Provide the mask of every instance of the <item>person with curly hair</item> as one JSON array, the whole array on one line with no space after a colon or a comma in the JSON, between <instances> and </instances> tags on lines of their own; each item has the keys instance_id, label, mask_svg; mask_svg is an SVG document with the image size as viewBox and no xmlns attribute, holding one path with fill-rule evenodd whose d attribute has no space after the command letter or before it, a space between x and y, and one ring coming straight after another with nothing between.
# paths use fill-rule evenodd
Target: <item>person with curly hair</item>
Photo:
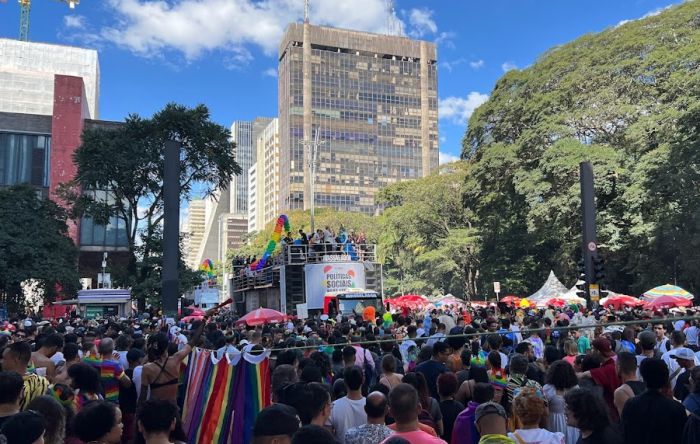
<instances>
[{"instance_id":1,"label":"person with curly hair","mask_svg":"<svg viewBox=\"0 0 700 444\"><path fill-rule=\"evenodd\" d=\"M611 426L605 402L599 397L588 390L577 388L570 390L564 395L567 426L576 427L580 433L578 444L622 444L622 438L615 428Z\"/></svg>"},{"instance_id":2,"label":"person with curly hair","mask_svg":"<svg viewBox=\"0 0 700 444\"><path fill-rule=\"evenodd\" d=\"M546 383L543 387L543 392L548 403L548 408L549 412L547 430L554 432L560 432L564 434L566 444L576 444L579 437L578 429L568 426L566 422L564 395L570 390L578 387L578 379L572 366L567 362L563 360L559 360L552 363L548 369L545 378Z\"/></svg>"},{"instance_id":3,"label":"person with curly hair","mask_svg":"<svg viewBox=\"0 0 700 444\"><path fill-rule=\"evenodd\" d=\"M546 424L548 412L547 404L541 391L530 388L524 388L515 396L512 407L518 426L514 432L508 434L509 437L519 444L565 444L564 434L560 432L551 432L541 427Z\"/></svg>"}]
</instances>

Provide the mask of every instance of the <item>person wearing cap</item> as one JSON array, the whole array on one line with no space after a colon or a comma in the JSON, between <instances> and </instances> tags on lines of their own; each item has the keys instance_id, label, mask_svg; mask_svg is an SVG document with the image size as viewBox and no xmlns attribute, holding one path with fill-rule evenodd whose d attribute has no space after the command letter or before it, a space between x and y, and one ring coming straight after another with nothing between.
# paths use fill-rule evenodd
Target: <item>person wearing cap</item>
<instances>
[{"instance_id":1,"label":"person wearing cap","mask_svg":"<svg viewBox=\"0 0 700 444\"><path fill-rule=\"evenodd\" d=\"M685 348L685 344L686 338L684 333L679 331L673 331L670 339L671 349L663 354L661 358L666 364L668 366L671 380L671 386L674 390L679 376L680 376L683 371L683 367L680 366L678 361L675 359L676 351L682 348ZM693 361L695 365L700 365L700 362L696 360L693 353ZM687 356L687 351L683 353Z\"/></svg>"},{"instance_id":2,"label":"person wearing cap","mask_svg":"<svg viewBox=\"0 0 700 444\"><path fill-rule=\"evenodd\" d=\"M671 359L675 361L674 367L678 368L673 370L669 364L669 371L673 373L679 373L675 379L675 384L673 387L673 393L675 398L682 402L690 394L690 376L693 368L695 368L697 363L695 355L691 349L684 347L671 349Z\"/></svg>"},{"instance_id":3,"label":"person wearing cap","mask_svg":"<svg viewBox=\"0 0 700 444\"><path fill-rule=\"evenodd\" d=\"M618 376L614 359L615 354L612 350L610 341L607 338L599 337L592 342L593 353L601 357L602 363L600 367L589 370L579 375L581 377L590 376L596 384L603 388L603 396L608 408L611 421L615 423L619 422L619 415L614 403L614 392L622 383Z\"/></svg>"},{"instance_id":4,"label":"person wearing cap","mask_svg":"<svg viewBox=\"0 0 700 444\"><path fill-rule=\"evenodd\" d=\"M507 434L507 415L505 410L500 404L493 402L486 402L477 407L474 414L475 425L480 437L478 444L516 444Z\"/></svg>"},{"instance_id":5,"label":"person wearing cap","mask_svg":"<svg viewBox=\"0 0 700 444\"><path fill-rule=\"evenodd\" d=\"M424 431L420 428L419 415L422 409L418 393L414 387L405 383L401 383L392 389L389 395L389 412L396 422L391 426L396 433L392 436L397 436L407 440L410 444L446 444L445 441Z\"/></svg>"},{"instance_id":6,"label":"person wearing cap","mask_svg":"<svg viewBox=\"0 0 700 444\"><path fill-rule=\"evenodd\" d=\"M33 411L26 411L17 414L8 419L0 428L0 437L3 437L8 444L43 444L46 426L46 422L41 414Z\"/></svg>"},{"instance_id":7,"label":"person wearing cap","mask_svg":"<svg viewBox=\"0 0 700 444\"><path fill-rule=\"evenodd\" d=\"M258 415L255 421L252 433L252 444L291 444L291 439L294 434L301 426L301 422L296 411L293 407L283 404L274 404L262 410Z\"/></svg>"}]
</instances>

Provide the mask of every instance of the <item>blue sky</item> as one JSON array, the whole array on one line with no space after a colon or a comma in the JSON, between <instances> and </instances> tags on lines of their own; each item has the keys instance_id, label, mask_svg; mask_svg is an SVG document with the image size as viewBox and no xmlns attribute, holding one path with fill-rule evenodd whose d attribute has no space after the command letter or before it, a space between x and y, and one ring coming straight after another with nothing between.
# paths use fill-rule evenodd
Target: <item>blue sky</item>
<instances>
[{"instance_id":1,"label":"blue sky","mask_svg":"<svg viewBox=\"0 0 700 444\"><path fill-rule=\"evenodd\" d=\"M192 105L204 102L209 108L215 121L227 126L234 120L244 120L259 116L274 116L277 112L276 47L286 23L300 20L303 14L303 0L192 0L166 1L120 0L83 0L73 11L65 4L44 0L34 0L31 13L30 40L96 48L99 52L101 71L100 118L120 121L129 113L149 115L170 101ZM680 1L658 0L394 0L394 21L388 19L386 0L311 0L311 21L315 23L385 33L391 21L407 35L438 42L441 160L449 159L459 154L467 119L475 107L486 100L497 80L508 69L528 67L549 47L567 42L583 34L594 32L651 14ZM15 38L18 32L19 8L16 0L0 1L0 36Z\"/></svg>"}]
</instances>

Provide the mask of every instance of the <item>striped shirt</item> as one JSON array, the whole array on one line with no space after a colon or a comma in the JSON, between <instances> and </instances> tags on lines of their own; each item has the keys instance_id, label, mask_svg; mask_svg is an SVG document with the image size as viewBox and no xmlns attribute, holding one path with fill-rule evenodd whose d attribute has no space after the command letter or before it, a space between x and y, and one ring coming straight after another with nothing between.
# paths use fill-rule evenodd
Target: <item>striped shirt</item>
<instances>
[{"instance_id":1,"label":"striped shirt","mask_svg":"<svg viewBox=\"0 0 700 444\"><path fill-rule=\"evenodd\" d=\"M23 375L24 387L20 401L20 410L24 411L33 400L47 393L49 386L49 381L44 377L31 373Z\"/></svg>"},{"instance_id":2,"label":"striped shirt","mask_svg":"<svg viewBox=\"0 0 700 444\"><path fill-rule=\"evenodd\" d=\"M99 373L102 386L104 399L115 404L118 404L120 380L125 375L124 371L118 362L109 360L102 360L98 358L89 357L83 359L83 362L91 365L97 369Z\"/></svg>"}]
</instances>

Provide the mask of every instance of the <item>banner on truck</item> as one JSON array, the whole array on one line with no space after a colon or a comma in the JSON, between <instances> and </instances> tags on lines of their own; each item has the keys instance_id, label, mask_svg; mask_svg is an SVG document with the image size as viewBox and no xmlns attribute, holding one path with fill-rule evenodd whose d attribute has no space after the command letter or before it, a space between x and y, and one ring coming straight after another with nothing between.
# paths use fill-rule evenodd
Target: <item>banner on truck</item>
<instances>
[{"instance_id":1,"label":"banner on truck","mask_svg":"<svg viewBox=\"0 0 700 444\"><path fill-rule=\"evenodd\" d=\"M309 264L305 265L305 284L307 303L308 309L322 309L324 297L327 293L333 292L344 291L351 288L365 288L365 271L363 263L339 263Z\"/></svg>"}]
</instances>

